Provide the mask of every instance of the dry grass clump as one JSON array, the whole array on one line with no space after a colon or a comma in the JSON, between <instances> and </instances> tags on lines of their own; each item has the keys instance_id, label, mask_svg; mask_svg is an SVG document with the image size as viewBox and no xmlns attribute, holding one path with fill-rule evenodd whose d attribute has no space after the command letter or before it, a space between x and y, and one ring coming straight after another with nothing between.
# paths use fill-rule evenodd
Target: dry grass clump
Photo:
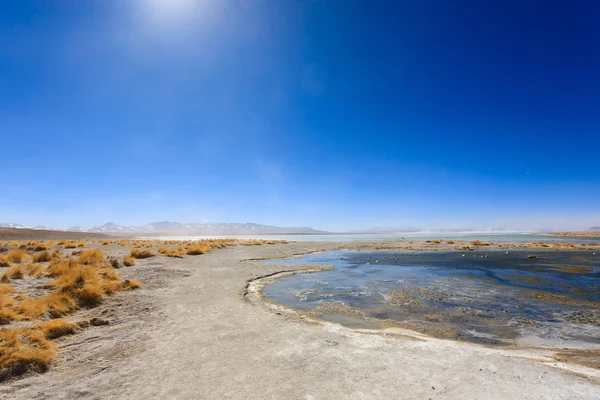
<instances>
[{"instance_id":1,"label":"dry grass clump","mask_svg":"<svg viewBox=\"0 0 600 400\"><path fill-rule=\"evenodd\" d=\"M11 376L20 375L30 370L40 372L45 371L55 356L56 352L54 343L46 338L44 331L38 328L24 328L20 329L0 329L0 381Z\"/></svg>"},{"instance_id":2,"label":"dry grass clump","mask_svg":"<svg viewBox=\"0 0 600 400\"><path fill-rule=\"evenodd\" d=\"M177 249L159 248L158 252L162 255L169 257L179 258L183 258L184 256L184 249L180 248Z\"/></svg>"},{"instance_id":3,"label":"dry grass clump","mask_svg":"<svg viewBox=\"0 0 600 400\"><path fill-rule=\"evenodd\" d=\"M490 246L490 243L479 241L481 240L474 240L476 241L472 241L469 243L473 246L479 247L480 246Z\"/></svg>"},{"instance_id":4,"label":"dry grass clump","mask_svg":"<svg viewBox=\"0 0 600 400\"><path fill-rule=\"evenodd\" d=\"M33 262L36 263L48 262L51 261L52 257L52 255L46 250L43 251L38 253L33 256Z\"/></svg>"},{"instance_id":5,"label":"dry grass clump","mask_svg":"<svg viewBox=\"0 0 600 400\"><path fill-rule=\"evenodd\" d=\"M48 306L48 312L52 318L56 318L64 316L69 314L75 311L78 307L74 299L66 293L61 293L55 292L48 295L43 298L42 302Z\"/></svg>"},{"instance_id":6,"label":"dry grass clump","mask_svg":"<svg viewBox=\"0 0 600 400\"><path fill-rule=\"evenodd\" d=\"M26 267L27 276L28 275L32 277L37 277L43 274L45 270L44 266L39 264L31 264Z\"/></svg>"},{"instance_id":7,"label":"dry grass clump","mask_svg":"<svg viewBox=\"0 0 600 400\"><path fill-rule=\"evenodd\" d=\"M28 250L33 250L31 251L38 252L48 250L51 246L47 244L43 243L38 243L34 242L30 244L29 245Z\"/></svg>"},{"instance_id":8,"label":"dry grass clump","mask_svg":"<svg viewBox=\"0 0 600 400\"><path fill-rule=\"evenodd\" d=\"M8 252L6 256L9 262L14 263L21 263L27 259L28 258L28 254L24 251L19 249L13 249Z\"/></svg>"},{"instance_id":9,"label":"dry grass clump","mask_svg":"<svg viewBox=\"0 0 600 400\"><path fill-rule=\"evenodd\" d=\"M128 267L136 265L135 264L135 258L134 258L130 256L125 256L123 260L123 264Z\"/></svg>"},{"instance_id":10,"label":"dry grass clump","mask_svg":"<svg viewBox=\"0 0 600 400\"><path fill-rule=\"evenodd\" d=\"M0 282L4 283L8 283L9 282L13 279L22 279L25 274L25 272L22 266L18 265L11 268L3 274L0 278Z\"/></svg>"},{"instance_id":11,"label":"dry grass clump","mask_svg":"<svg viewBox=\"0 0 600 400\"><path fill-rule=\"evenodd\" d=\"M28 298L21 300L18 304L13 307L13 311L17 314L17 320L31 320L39 318L43 316L47 312L49 308L43 298L39 297L37 298Z\"/></svg>"},{"instance_id":12,"label":"dry grass clump","mask_svg":"<svg viewBox=\"0 0 600 400\"><path fill-rule=\"evenodd\" d=\"M80 264L88 265L100 263L105 260L106 256L102 251L94 249L87 250L83 250L76 261Z\"/></svg>"},{"instance_id":13,"label":"dry grass clump","mask_svg":"<svg viewBox=\"0 0 600 400\"><path fill-rule=\"evenodd\" d=\"M55 320L45 321L37 325L43 331L46 338L49 339L55 339L64 336L76 333L78 329L78 325L68 321L61 319L53 319Z\"/></svg>"},{"instance_id":14,"label":"dry grass clump","mask_svg":"<svg viewBox=\"0 0 600 400\"><path fill-rule=\"evenodd\" d=\"M456 246L455 248L456 250L469 251L473 251L474 249L466 245L461 245L463 246Z\"/></svg>"},{"instance_id":15,"label":"dry grass clump","mask_svg":"<svg viewBox=\"0 0 600 400\"><path fill-rule=\"evenodd\" d=\"M8 258L4 255L0 255L0 267L10 267L11 265L11 263Z\"/></svg>"},{"instance_id":16,"label":"dry grass clump","mask_svg":"<svg viewBox=\"0 0 600 400\"><path fill-rule=\"evenodd\" d=\"M12 295L14 289L11 285L2 284L0 287L0 325L6 324L10 322L16 318L15 313L11 309L15 301Z\"/></svg>"},{"instance_id":17,"label":"dry grass clump","mask_svg":"<svg viewBox=\"0 0 600 400\"><path fill-rule=\"evenodd\" d=\"M209 245L201 243L199 243L191 246L186 249L186 254L189 255L199 255L208 253L211 249Z\"/></svg>"},{"instance_id":18,"label":"dry grass clump","mask_svg":"<svg viewBox=\"0 0 600 400\"><path fill-rule=\"evenodd\" d=\"M0 309L0 325L4 325L9 323L17 318L17 316L12 310L8 309Z\"/></svg>"},{"instance_id":19,"label":"dry grass clump","mask_svg":"<svg viewBox=\"0 0 600 400\"><path fill-rule=\"evenodd\" d=\"M132 290L141 287L141 283L138 281L134 279L128 279L123 282L123 286L124 290Z\"/></svg>"},{"instance_id":20,"label":"dry grass clump","mask_svg":"<svg viewBox=\"0 0 600 400\"><path fill-rule=\"evenodd\" d=\"M135 249L130 252L130 257L132 257L138 259L143 259L152 257L156 256L156 253L152 252L151 250L147 249L139 250L141 249Z\"/></svg>"},{"instance_id":21,"label":"dry grass clump","mask_svg":"<svg viewBox=\"0 0 600 400\"><path fill-rule=\"evenodd\" d=\"M529 245L536 247L542 247L546 248L551 246L550 245L546 243L542 242L533 242Z\"/></svg>"},{"instance_id":22,"label":"dry grass clump","mask_svg":"<svg viewBox=\"0 0 600 400\"><path fill-rule=\"evenodd\" d=\"M572 243L553 243L552 246L554 248L561 248L574 249L577 247Z\"/></svg>"}]
</instances>

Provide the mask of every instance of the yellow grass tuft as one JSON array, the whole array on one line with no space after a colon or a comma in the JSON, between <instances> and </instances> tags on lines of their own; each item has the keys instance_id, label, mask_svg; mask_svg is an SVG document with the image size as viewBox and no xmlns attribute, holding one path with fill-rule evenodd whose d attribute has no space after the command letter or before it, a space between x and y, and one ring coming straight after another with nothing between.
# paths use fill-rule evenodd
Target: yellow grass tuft
<instances>
[{"instance_id":1,"label":"yellow grass tuft","mask_svg":"<svg viewBox=\"0 0 600 400\"><path fill-rule=\"evenodd\" d=\"M78 330L78 326L71 322L61 319L52 320L40 323L37 327L41 329L47 339L55 339L67 335L74 334Z\"/></svg>"},{"instance_id":2,"label":"yellow grass tuft","mask_svg":"<svg viewBox=\"0 0 600 400\"><path fill-rule=\"evenodd\" d=\"M4 325L9 323L12 321L17 319L18 317L12 310L8 309L0 309L0 325Z\"/></svg>"},{"instance_id":3,"label":"yellow grass tuft","mask_svg":"<svg viewBox=\"0 0 600 400\"><path fill-rule=\"evenodd\" d=\"M0 267L10 267L11 265L11 263L8 258L4 255L0 255Z\"/></svg>"},{"instance_id":4,"label":"yellow grass tuft","mask_svg":"<svg viewBox=\"0 0 600 400\"><path fill-rule=\"evenodd\" d=\"M102 251L93 249L83 250L76 261L80 264L88 265L99 263L105 260L106 256Z\"/></svg>"},{"instance_id":5,"label":"yellow grass tuft","mask_svg":"<svg viewBox=\"0 0 600 400\"><path fill-rule=\"evenodd\" d=\"M53 318L57 318L66 315L70 314L78 308L76 303L71 296L65 293L60 293L54 292L44 297L46 298L42 299L48 307L48 312Z\"/></svg>"},{"instance_id":6,"label":"yellow grass tuft","mask_svg":"<svg viewBox=\"0 0 600 400\"><path fill-rule=\"evenodd\" d=\"M44 266L39 264L31 264L26 267L26 271L28 275L33 277L37 277L43 274L44 270Z\"/></svg>"},{"instance_id":7,"label":"yellow grass tuft","mask_svg":"<svg viewBox=\"0 0 600 400\"><path fill-rule=\"evenodd\" d=\"M44 333L41 329L29 328L24 329L0 329L0 370L5 377L20 375L30 370L40 372L45 371L54 358L56 353L54 343L46 338Z\"/></svg>"},{"instance_id":8,"label":"yellow grass tuft","mask_svg":"<svg viewBox=\"0 0 600 400\"><path fill-rule=\"evenodd\" d=\"M125 256L123 260L123 264L128 267L135 265L135 258L134 258L130 256Z\"/></svg>"},{"instance_id":9,"label":"yellow grass tuft","mask_svg":"<svg viewBox=\"0 0 600 400\"><path fill-rule=\"evenodd\" d=\"M43 251L38 253L33 256L33 262L36 263L48 262L51 261L52 257L52 255L46 250Z\"/></svg>"},{"instance_id":10,"label":"yellow grass tuft","mask_svg":"<svg viewBox=\"0 0 600 400\"><path fill-rule=\"evenodd\" d=\"M187 248L186 253L188 255L199 255L208 253L210 251L210 247L208 245L204 244L196 244Z\"/></svg>"},{"instance_id":11,"label":"yellow grass tuft","mask_svg":"<svg viewBox=\"0 0 600 400\"><path fill-rule=\"evenodd\" d=\"M1 278L0 277L0 282L5 283L9 282L13 279L22 279L25 273L24 268L20 265L18 265L11 268L3 274Z\"/></svg>"},{"instance_id":12,"label":"yellow grass tuft","mask_svg":"<svg viewBox=\"0 0 600 400\"><path fill-rule=\"evenodd\" d=\"M27 259L28 258L28 254L24 251L19 249L13 249L8 252L6 258L7 256L8 261L12 263L21 263Z\"/></svg>"},{"instance_id":13,"label":"yellow grass tuft","mask_svg":"<svg viewBox=\"0 0 600 400\"><path fill-rule=\"evenodd\" d=\"M174 249L163 248L159 248L159 253L165 256L170 257L178 258L182 258L184 257L183 252L184 254L184 249L178 249L174 250Z\"/></svg>"},{"instance_id":14,"label":"yellow grass tuft","mask_svg":"<svg viewBox=\"0 0 600 400\"><path fill-rule=\"evenodd\" d=\"M49 249L51 246L48 245L43 243L33 243L29 246L29 250L31 250L35 252L45 251Z\"/></svg>"},{"instance_id":15,"label":"yellow grass tuft","mask_svg":"<svg viewBox=\"0 0 600 400\"><path fill-rule=\"evenodd\" d=\"M140 249L135 249L130 252L130 256L135 258L138 259L143 259L153 257L157 255L149 249L138 250Z\"/></svg>"},{"instance_id":16,"label":"yellow grass tuft","mask_svg":"<svg viewBox=\"0 0 600 400\"><path fill-rule=\"evenodd\" d=\"M80 305L84 307L92 307L96 306L101 303L104 293L102 289L99 285L91 284L86 284L80 289L76 290L74 294L78 300Z\"/></svg>"},{"instance_id":17,"label":"yellow grass tuft","mask_svg":"<svg viewBox=\"0 0 600 400\"><path fill-rule=\"evenodd\" d=\"M13 309L18 315L19 319L26 320L30 320L39 318L43 316L49 309L48 304L44 300L44 298L28 298L19 302Z\"/></svg>"},{"instance_id":18,"label":"yellow grass tuft","mask_svg":"<svg viewBox=\"0 0 600 400\"><path fill-rule=\"evenodd\" d=\"M128 279L123 282L123 286L124 290L133 290L138 288L141 287L141 283L138 281L134 279Z\"/></svg>"}]
</instances>

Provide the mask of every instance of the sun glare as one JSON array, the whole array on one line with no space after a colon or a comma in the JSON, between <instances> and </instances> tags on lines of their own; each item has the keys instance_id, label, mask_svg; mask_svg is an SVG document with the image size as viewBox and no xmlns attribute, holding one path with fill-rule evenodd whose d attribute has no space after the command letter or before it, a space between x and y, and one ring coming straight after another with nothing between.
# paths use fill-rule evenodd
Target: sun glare
<instances>
[{"instance_id":1,"label":"sun glare","mask_svg":"<svg viewBox=\"0 0 600 400\"><path fill-rule=\"evenodd\" d=\"M154 23L161 26L169 26L179 24L191 19L195 19L204 15L211 9L216 6L216 2L211 0L141 0L142 7L150 20Z\"/></svg>"}]
</instances>

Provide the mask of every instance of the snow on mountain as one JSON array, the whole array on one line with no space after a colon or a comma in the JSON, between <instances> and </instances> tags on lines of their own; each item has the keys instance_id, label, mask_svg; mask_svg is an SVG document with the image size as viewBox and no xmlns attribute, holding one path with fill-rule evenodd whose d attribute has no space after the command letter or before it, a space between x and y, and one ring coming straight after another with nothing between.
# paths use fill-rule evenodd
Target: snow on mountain
<instances>
[{"instance_id":1,"label":"snow on mountain","mask_svg":"<svg viewBox=\"0 0 600 400\"><path fill-rule=\"evenodd\" d=\"M44 230L50 229L43 226L32 226L14 223L4 223L0 222L0 227L8 228L23 229Z\"/></svg>"},{"instance_id":2,"label":"snow on mountain","mask_svg":"<svg viewBox=\"0 0 600 400\"><path fill-rule=\"evenodd\" d=\"M68 229L69 231L82 232L109 233L152 233L181 234L185 235L192 234L225 235L230 234L249 234L290 233L321 233L321 231L306 227L281 227L251 223L182 223L167 221L160 221L141 226L123 226L110 222L103 225L88 227L74 226Z\"/></svg>"}]
</instances>

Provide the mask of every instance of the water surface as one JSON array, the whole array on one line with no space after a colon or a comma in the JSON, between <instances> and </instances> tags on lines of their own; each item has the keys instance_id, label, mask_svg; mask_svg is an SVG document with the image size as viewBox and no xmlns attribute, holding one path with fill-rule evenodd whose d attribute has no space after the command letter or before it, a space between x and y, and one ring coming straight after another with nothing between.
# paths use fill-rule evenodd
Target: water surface
<instances>
[{"instance_id":1,"label":"water surface","mask_svg":"<svg viewBox=\"0 0 600 400\"><path fill-rule=\"evenodd\" d=\"M265 298L296 309L311 312L321 318L354 327L373 328L385 326L381 321L392 321L400 326L441 337L495 344L520 344L586 348L600 347L600 256L590 251L558 251L532 252L516 251L436 252L420 253L369 251L338 251L312 255L299 259L278 261L286 264L301 263L333 265L334 270L308 274L299 274L276 281L265 288Z\"/></svg>"}]
</instances>

